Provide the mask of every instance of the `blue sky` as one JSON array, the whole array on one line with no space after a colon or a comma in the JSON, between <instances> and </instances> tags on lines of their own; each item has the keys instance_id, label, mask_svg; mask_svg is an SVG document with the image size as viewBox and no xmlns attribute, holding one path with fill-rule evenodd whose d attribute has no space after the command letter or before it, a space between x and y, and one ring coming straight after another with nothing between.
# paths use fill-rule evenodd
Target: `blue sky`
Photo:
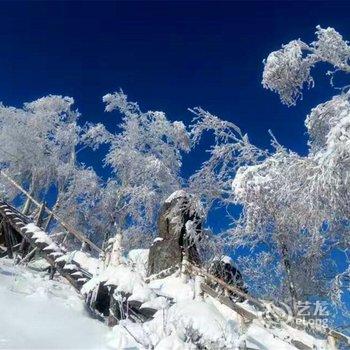
<instances>
[{"instance_id":1,"label":"blue sky","mask_svg":"<svg viewBox=\"0 0 350 350\"><path fill-rule=\"evenodd\" d=\"M316 88L305 92L304 101L299 102L296 107L288 108L280 103L277 95L262 88L260 81L263 67L262 61L271 51L279 48L281 44L300 37L307 42L314 40L315 25L335 27L345 38L350 39L349 11L350 5L345 2L193 2L26 2L0 2L0 9L0 99L7 105L20 106L23 102L32 100L48 94L60 94L74 97L78 108L82 114L82 121L103 122L112 132L121 118L117 113L104 113L101 99L103 95L121 88L144 109L164 110L172 120L179 119L189 124L192 117L186 108L200 106L225 119L233 121L249 134L252 141L262 147L269 147L269 136L267 130L271 129L279 141L291 149L304 154L307 150L304 123L305 116L313 106L328 99L332 94L328 81L322 74L327 68L322 66L315 71ZM210 141L206 141L192 153L184 158L183 176L187 177L195 171L206 157L204 150ZM101 167L102 151L93 156L89 153L81 153L82 161L94 166L101 176L108 176L108 170Z\"/></svg>"}]
</instances>

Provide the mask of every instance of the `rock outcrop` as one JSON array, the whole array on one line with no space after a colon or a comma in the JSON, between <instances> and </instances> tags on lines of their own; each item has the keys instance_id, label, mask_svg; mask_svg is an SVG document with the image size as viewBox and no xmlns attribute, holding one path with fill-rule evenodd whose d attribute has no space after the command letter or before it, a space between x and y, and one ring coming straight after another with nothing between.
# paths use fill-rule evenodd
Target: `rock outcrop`
<instances>
[{"instance_id":1,"label":"rock outcrop","mask_svg":"<svg viewBox=\"0 0 350 350\"><path fill-rule=\"evenodd\" d=\"M148 270L149 275L155 274L172 267L181 264L182 260L185 255L189 261L196 264L200 264L199 256L195 242L201 238L202 230L202 221L199 213L195 210L191 204L191 200L190 195L183 190L175 192L166 200L161 209L158 221L158 236L154 241L150 249L149 257Z\"/></svg>"}]
</instances>

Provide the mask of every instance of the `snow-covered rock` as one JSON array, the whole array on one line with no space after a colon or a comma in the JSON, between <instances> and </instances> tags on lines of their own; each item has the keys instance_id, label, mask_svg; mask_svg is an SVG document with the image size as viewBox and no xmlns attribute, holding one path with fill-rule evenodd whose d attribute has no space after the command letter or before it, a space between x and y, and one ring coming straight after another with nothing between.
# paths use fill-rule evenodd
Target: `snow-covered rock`
<instances>
[{"instance_id":1,"label":"snow-covered rock","mask_svg":"<svg viewBox=\"0 0 350 350\"><path fill-rule=\"evenodd\" d=\"M145 302L155 297L154 293L150 289L146 283L143 280L142 276L138 272L134 271L127 265L122 264L118 266L110 266L108 267L98 275L95 276L83 286L81 290L82 294L87 294L91 292L95 287L101 283L107 286L112 286L116 287L116 292L122 292L126 294L130 294L135 297L132 299L139 298L140 302Z\"/></svg>"},{"instance_id":2,"label":"snow-covered rock","mask_svg":"<svg viewBox=\"0 0 350 350\"><path fill-rule=\"evenodd\" d=\"M151 281L149 285L151 289L156 290L158 295L164 296L178 302L185 300L192 300L194 297L194 281L192 280L188 281L188 283L184 283L182 279L176 274L172 275L164 278Z\"/></svg>"},{"instance_id":3,"label":"snow-covered rock","mask_svg":"<svg viewBox=\"0 0 350 350\"><path fill-rule=\"evenodd\" d=\"M178 190L174 192L165 200L165 203L170 203L176 199L181 198L185 198L189 195L185 192L187 191L182 190Z\"/></svg>"}]
</instances>

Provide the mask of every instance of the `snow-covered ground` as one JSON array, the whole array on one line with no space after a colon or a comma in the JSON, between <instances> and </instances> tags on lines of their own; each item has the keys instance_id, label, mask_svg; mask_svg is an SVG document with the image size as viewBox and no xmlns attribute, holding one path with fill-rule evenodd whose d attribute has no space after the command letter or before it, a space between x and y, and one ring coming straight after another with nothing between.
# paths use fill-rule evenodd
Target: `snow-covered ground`
<instances>
[{"instance_id":1,"label":"snow-covered ground","mask_svg":"<svg viewBox=\"0 0 350 350\"><path fill-rule=\"evenodd\" d=\"M14 266L12 260L0 259L0 349L93 349L142 350L146 349L163 350L196 350L200 345L208 349L225 349L236 350L244 346L255 350L296 350L292 340L298 340L317 350L329 349L324 341L318 340L302 331L286 326L274 328L268 327L259 318L246 325L237 313L211 297L195 298L195 283L191 279L186 282L177 274L145 284L142 274L137 273L145 263L144 254L140 249L129 256L125 263L116 267L113 271L107 270L99 275L98 281L114 282L123 290L127 289L132 294L130 298L137 300L143 300L144 306L152 307L158 310L152 319L143 323L134 323L129 320L124 320L111 329L102 323L92 318L85 309L83 299L63 280L50 281L47 274L20 266ZM245 301L241 307L252 308ZM89 287L93 279L84 286Z\"/></svg>"},{"instance_id":2,"label":"snow-covered ground","mask_svg":"<svg viewBox=\"0 0 350 350\"><path fill-rule=\"evenodd\" d=\"M84 302L71 287L62 281L49 281L47 275L21 267L13 265L13 261L0 258L0 349L108 349L108 337L111 333L107 326L100 322L91 318L84 308Z\"/></svg>"}]
</instances>

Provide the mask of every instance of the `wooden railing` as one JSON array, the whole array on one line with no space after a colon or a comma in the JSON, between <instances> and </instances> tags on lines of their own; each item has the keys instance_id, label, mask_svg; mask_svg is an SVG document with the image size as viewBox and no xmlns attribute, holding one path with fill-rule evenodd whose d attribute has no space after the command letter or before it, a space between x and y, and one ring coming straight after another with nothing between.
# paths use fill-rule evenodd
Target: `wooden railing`
<instances>
[{"instance_id":1,"label":"wooden railing","mask_svg":"<svg viewBox=\"0 0 350 350\"><path fill-rule=\"evenodd\" d=\"M190 275L197 276L202 276L213 284L216 284L229 293L233 293L246 299L260 311L267 311L266 305L261 301L242 291L236 287L228 284L224 281L211 274L204 269L190 263L186 261L186 270ZM229 298L222 295L213 289L206 283L201 283L201 288L203 292L218 300L218 301L227 306L237 313L246 320L251 321L257 318L257 314L245 308L234 302ZM340 332L330 328L323 328L315 325L311 328L318 333L323 335L328 341L330 350L336 350L337 348L335 344L340 341L350 346L350 337ZM296 320L292 315L291 323L286 323L291 326L297 324ZM300 344L301 348L299 349L307 349L306 344ZM279 318L279 316L276 312L275 318ZM282 319L280 323L285 323ZM298 347L296 343L292 345ZM306 331L305 326L304 329Z\"/></svg>"},{"instance_id":2,"label":"wooden railing","mask_svg":"<svg viewBox=\"0 0 350 350\"><path fill-rule=\"evenodd\" d=\"M62 227L70 234L80 241L86 243L87 245L98 253L102 253L102 249L95 244L80 232L64 220L45 205L37 201L33 196L14 180L8 175L4 171L0 171L0 175L6 179L15 187L19 190L36 206L43 209L50 216L57 221L58 224Z\"/></svg>"}]
</instances>

